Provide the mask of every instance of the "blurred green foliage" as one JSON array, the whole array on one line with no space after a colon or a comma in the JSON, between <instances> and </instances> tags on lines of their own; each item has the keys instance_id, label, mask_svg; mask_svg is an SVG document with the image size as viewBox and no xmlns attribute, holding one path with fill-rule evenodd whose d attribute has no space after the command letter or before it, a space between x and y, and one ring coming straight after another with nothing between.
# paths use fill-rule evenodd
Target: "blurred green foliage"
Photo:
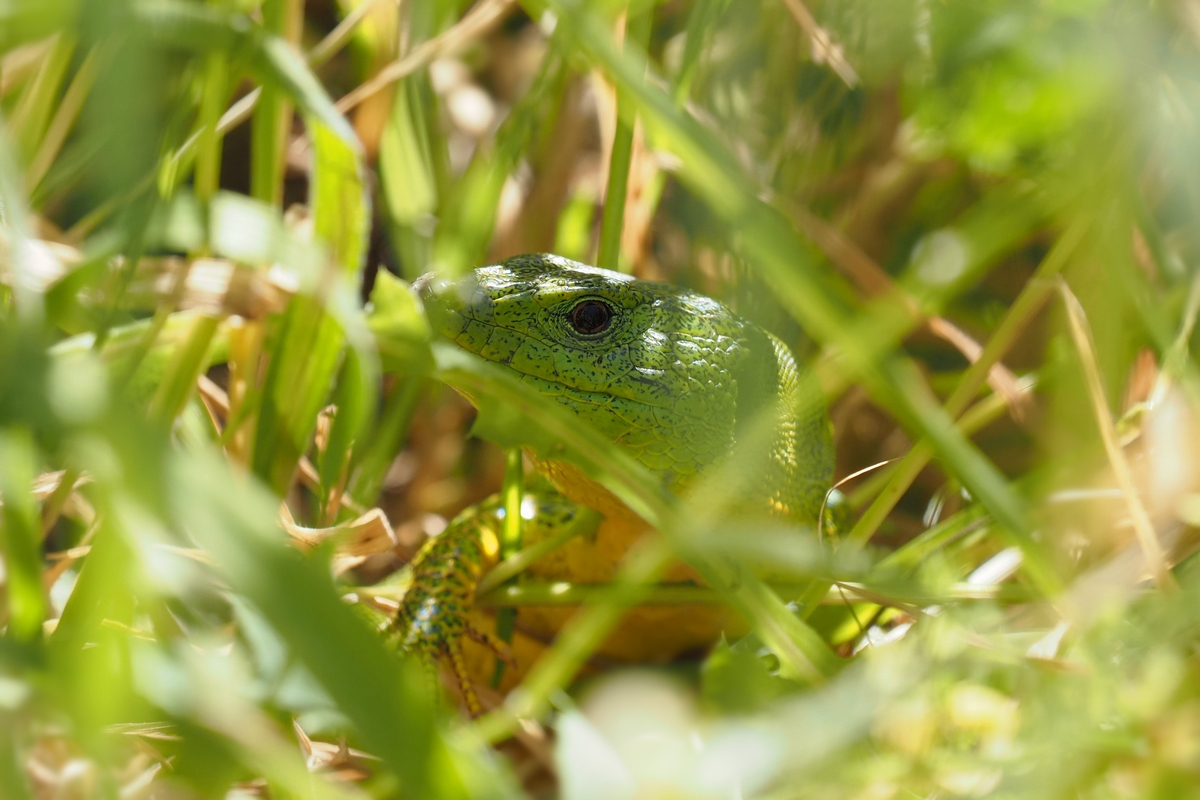
<instances>
[{"instance_id":1,"label":"blurred green foliage","mask_svg":"<svg viewBox=\"0 0 1200 800\"><path fill-rule=\"evenodd\" d=\"M851 797L1176 798L1200 795L1200 581L1194 561L1200 515L1200 388L1190 350L1200 299L1195 263L1200 251L1200 6L1190 0L1143 4L1117 0L639 0L419 0L9 0L0 18L0 797ZM859 521L840 543L816 543L812 531L745 529L722 513L740 479L737 459L688 498L668 496L623 453L514 381L430 338L419 307L401 281L434 270L450 276L518 252L550 251L702 290L783 336L822 378L837 431L840 476L882 464L844 486ZM666 535L598 593L500 710L477 722L451 715L378 630L404 580L403 559L457 511L499 488L503 454L464 436L472 414L445 386L467 391L482 409L475 431L505 446L530 445L579 463ZM633 677L575 679L627 604L655 598L650 579L672 554L711 572L770 562L782 575L769 586L749 578L726 597L763 636L721 642L707 658Z\"/></svg>"}]
</instances>

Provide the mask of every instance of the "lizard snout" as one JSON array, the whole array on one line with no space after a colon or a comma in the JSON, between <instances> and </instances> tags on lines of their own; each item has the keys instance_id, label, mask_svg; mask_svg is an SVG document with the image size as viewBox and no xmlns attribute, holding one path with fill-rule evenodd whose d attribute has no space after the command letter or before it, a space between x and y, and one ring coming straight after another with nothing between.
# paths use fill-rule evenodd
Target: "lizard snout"
<instances>
[{"instance_id":1,"label":"lizard snout","mask_svg":"<svg viewBox=\"0 0 1200 800\"><path fill-rule=\"evenodd\" d=\"M420 297L424 295L429 289L430 285L436 278L435 272L427 272L419 277L411 283L411 290Z\"/></svg>"},{"instance_id":2,"label":"lizard snout","mask_svg":"<svg viewBox=\"0 0 1200 800\"><path fill-rule=\"evenodd\" d=\"M473 323L486 325L491 323L494 304L493 300L480 288L472 275L456 281L450 280L431 272L417 278L411 285L411 289L417 296L425 310L426 317L434 331L458 343L469 350L474 350L468 340L460 340L461 334Z\"/></svg>"}]
</instances>

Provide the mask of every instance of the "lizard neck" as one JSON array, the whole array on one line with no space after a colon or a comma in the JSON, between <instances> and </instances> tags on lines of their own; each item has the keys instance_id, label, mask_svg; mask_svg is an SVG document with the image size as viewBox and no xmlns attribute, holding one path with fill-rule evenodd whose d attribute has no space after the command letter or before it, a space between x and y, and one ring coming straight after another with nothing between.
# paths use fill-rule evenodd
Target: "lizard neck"
<instances>
[{"instance_id":1,"label":"lizard neck","mask_svg":"<svg viewBox=\"0 0 1200 800\"><path fill-rule=\"evenodd\" d=\"M768 437L767 460L757 462L754 488L739 506L752 514L766 513L810 524L815 523L832 479L833 441L820 387L813 374L799 367L787 347L773 335L748 326L747 359L734 373L738 384L738 400L734 439L763 434L752 429L763 424L763 414L775 414ZM638 516L619 498L571 464L542 458L532 452L528 453L539 471L547 477L564 496L609 518L625 520L630 526L645 527ZM692 483L688 481L675 487L677 491Z\"/></svg>"},{"instance_id":2,"label":"lizard neck","mask_svg":"<svg viewBox=\"0 0 1200 800\"><path fill-rule=\"evenodd\" d=\"M735 373L738 381L737 438L743 441L758 426L763 425L763 414L774 414L768 456L756 494L750 501L759 508L766 508L773 514L811 524L816 522L833 476L834 452L831 427L824 409L823 392L814 375L797 364L791 352L776 336L748 324L745 331L747 356Z\"/></svg>"}]
</instances>

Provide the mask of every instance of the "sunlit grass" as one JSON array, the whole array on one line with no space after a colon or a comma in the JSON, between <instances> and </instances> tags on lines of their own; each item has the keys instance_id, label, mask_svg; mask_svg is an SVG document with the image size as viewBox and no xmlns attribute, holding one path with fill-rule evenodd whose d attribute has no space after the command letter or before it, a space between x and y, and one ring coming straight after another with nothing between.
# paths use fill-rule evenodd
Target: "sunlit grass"
<instances>
[{"instance_id":1,"label":"sunlit grass","mask_svg":"<svg viewBox=\"0 0 1200 800\"><path fill-rule=\"evenodd\" d=\"M1190 351L1200 299L1195 277L1200 25L1190 4L1003 2L475 2L240 0L23 0L0 7L0 616L0 797L459 796L1178 798L1197 794L1200 760L1196 529L1200 524L1200 386ZM627 454L506 374L431 336L403 282L431 270L452 276L513 254L557 249L608 267L699 289L783 337L818 375L837 429L838 473L856 519L836 543L805 530L750 528L729 513L757 469L755 432L688 494L672 496ZM384 630L407 580L403 563L461 509L503 488L515 504L522 445L579 465L656 528L607 587L543 586L520 576L520 546L481 599L501 609L529 602L585 604L508 698L480 687L487 714L475 721L435 704L425 672L398 655ZM637 675L596 676L592 657L631 604L684 600L732 605L745 625L707 654ZM706 586L655 586L673 558L685 559Z\"/></svg>"}]
</instances>

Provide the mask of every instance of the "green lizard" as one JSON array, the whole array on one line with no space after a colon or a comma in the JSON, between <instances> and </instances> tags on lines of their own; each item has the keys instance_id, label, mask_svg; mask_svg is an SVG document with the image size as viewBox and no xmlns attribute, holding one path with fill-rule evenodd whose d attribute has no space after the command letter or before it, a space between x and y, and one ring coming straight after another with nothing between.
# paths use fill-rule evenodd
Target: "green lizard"
<instances>
[{"instance_id":1,"label":"green lizard","mask_svg":"<svg viewBox=\"0 0 1200 800\"><path fill-rule=\"evenodd\" d=\"M426 276L414 285L434 331L467 350L508 369L537 392L554 399L617 444L679 493L730 450L742 430L768 410L777 413L767 469L746 508L814 526L832 481L833 451L830 426L814 379L799 368L786 346L772 335L743 320L716 301L693 292L587 266L553 255L532 255L481 268L454 284ZM494 499L464 512L420 551L412 563L412 581L396 620L402 646L431 660L449 662L473 714L480 710L471 682L485 680L498 646L486 629L494 623L474 609L474 592L483 575L497 563L503 506ZM603 517L592 534L572 538L528 569L540 580L592 584L610 581L624 552L647 530L646 524L614 496L568 463L533 459L556 490L527 493L522 510L525 545L553 536L591 509ZM632 612L600 654L622 661L665 659L714 641L727 621L721 608L645 607ZM573 611L562 608L522 607L516 625L534 641L549 641ZM681 564L665 576L667 581L687 581L696 577ZM521 665L536 654L519 638L514 650Z\"/></svg>"}]
</instances>

